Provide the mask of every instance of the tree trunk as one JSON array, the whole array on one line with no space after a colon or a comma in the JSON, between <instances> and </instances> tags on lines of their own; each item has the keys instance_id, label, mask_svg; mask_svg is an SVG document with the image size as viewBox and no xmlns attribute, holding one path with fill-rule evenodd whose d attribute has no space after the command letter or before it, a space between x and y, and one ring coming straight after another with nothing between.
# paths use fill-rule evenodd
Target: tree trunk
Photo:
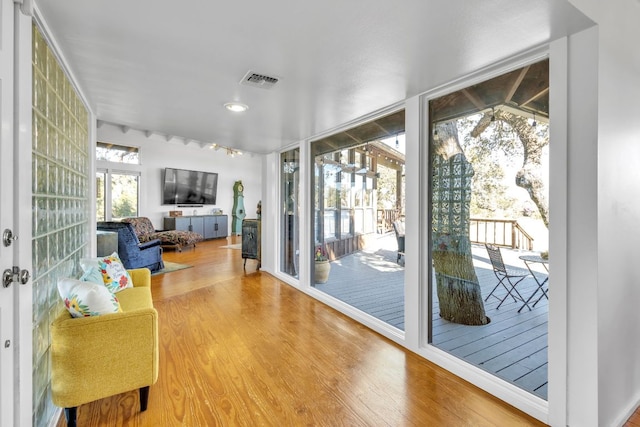
<instances>
[{"instance_id":1,"label":"tree trunk","mask_svg":"<svg viewBox=\"0 0 640 427\"><path fill-rule=\"evenodd\" d=\"M489 320L485 314L481 291L470 254L439 251L433 251L432 255L436 277L437 294L439 299L440 317L452 322L468 325L482 325L487 324Z\"/></svg>"},{"instance_id":2,"label":"tree trunk","mask_svg":"<svg viewBox=\"0 0 640 427\"><path fill-rule=\"evenodd\" d=\"M432 243L432 253L441 317L449 321L469 325L486 325L489 320L486 316L480 288L473 264L469 234L471 183L473 172L471 165L467 160L459 144L457 129L453 122L436 125L437 134L434 138L432 157L433 167L432 186L433 226Z\"/></svg>"}]
</instances>

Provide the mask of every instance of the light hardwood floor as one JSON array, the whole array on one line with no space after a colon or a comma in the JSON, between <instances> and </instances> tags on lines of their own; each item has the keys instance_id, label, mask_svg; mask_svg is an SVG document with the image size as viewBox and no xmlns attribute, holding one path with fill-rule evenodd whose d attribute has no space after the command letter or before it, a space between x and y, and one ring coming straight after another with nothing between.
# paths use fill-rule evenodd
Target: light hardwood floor
<instances>
[{"instance_id":1,"label":"light hardwood floor","mask_svg":"<svg viewBox=\"0 0 640 427\"><path fill-rule=\"evenodd\" d=\"M159 315L160 345L160 380L151 388L147 412L139 413L138 392L129 392L81 406L78 410L78 426L409 426L534 426L543 424L481 390L390 341L356 322L263 272L256 272L256 262L248 259L245 273L240 251L219 246L239 242L237 237L202 243L181 253L165 251L165 260L191 265L194 267L152 277L152 292ZM64 416L57 425L64 426Z\"/></svg>"}]
</instances>

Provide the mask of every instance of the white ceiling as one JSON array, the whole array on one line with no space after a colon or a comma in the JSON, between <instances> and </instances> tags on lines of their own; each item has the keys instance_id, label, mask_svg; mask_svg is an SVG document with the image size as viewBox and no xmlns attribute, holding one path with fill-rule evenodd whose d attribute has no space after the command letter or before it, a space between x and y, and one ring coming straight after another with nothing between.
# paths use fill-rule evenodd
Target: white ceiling
<instances>
[{"instance_id":1,"label":"white ceiling","mask_svg":"<svg viewBox=\"0 0 640 427\"><path fill-rule=\"evenodd\" d=\"M353 0L295 1L127 0L36 0L36 7L55 37L71 70L99 120L134 128L232 147L256 153L267 153L326 131L525 50L594 25L565 0L496 0L479 2L468 0ZM267 90L238 84L248 70L281 78L274 88ZM224 103L237 100L250 106L246 113L234 114L222 108Z\"/></svg>"}]
</instances>

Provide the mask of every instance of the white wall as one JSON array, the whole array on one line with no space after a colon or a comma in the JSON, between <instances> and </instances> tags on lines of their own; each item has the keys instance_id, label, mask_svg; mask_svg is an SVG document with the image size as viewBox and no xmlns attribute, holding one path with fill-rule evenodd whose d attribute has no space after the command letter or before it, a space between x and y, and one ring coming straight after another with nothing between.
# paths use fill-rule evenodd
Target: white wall
<instances>
[{"instance_id":1,"label":"white wall","mask_svg":"<svg viewBox=\"0 0 640 427\"><path fill-rule=\"evenodd\" d=\"M566 240L566 252L558 257L558 262L565 262L566 277L554 277L554 261L550 262L551 291L549 328L553 329L559 313L566 319L567 331L567 415L568 425L585 426L599 426L598 419L598 334L597 329L599 312L598 301L598 246L597 187L598 171L597 148L598 81L597 28L593 28L568 38L568 70L566 74L567 102L566 122L567 139L565 169L557 168L551 172L566 177L566 221L563 228L555 228L553 206L549 206L553 221L550 225L550 259L554 259L553 250L558 248L559 240ZM555 283L558 290L565 293L564 306L552 305ZM554 363L566 363L555 358ZM552 175L552 186L556 176Z\"/></svg>"},{"instance_id":2,"label":"white wall","mask_svg":"<svg viewBox=\"0 0 640 427\"><path fill-rule=\"evenodd\" d=\"M591 0L572 0L573 4L598 24L598 40L597 64L598 70L597 163L597 293L593 297L597 305L597 340L598 426L621 425L640 402L640 276L638 272L638 242L640 238L640 111L640 51L637 44L640 39L640 2L629 0L598 2ZM573 214L578 219L580 212Z\"/></svg>"},{"instance_id":3,"label":"white wall","mask_svg":"<svg viewBox=\"0 0 640 427\"><path fill-rule=\"evenodd\" d=\"M149 217L157 229L163 229L163 217L168 216L169 210L182 210L184 215L192 215L195 209L197 214L210 214L213 207L222 209L229 217L229 233L231 233L233 198L233 186L235 181L242 180L244 187L244 204L247 218L255 218L257 203L262 199L262 155L246 153L232 157L226 154L224 150L214 150L207 148L202 148L196 143L183 144L181 140L167 142L164 136L152 134L148 138L144 132L130 129L126 132L119 126L104 124L98 128L98 141L103 142L140 147L142 166L119 165L114 167L122 170L129 169L141 170L141 186L140 215ZM162 170L166 167L187 169L218 173L217 205L205 205L201 208L178 208L174 205L161 205Z\"/></svg>"}]
</instances>

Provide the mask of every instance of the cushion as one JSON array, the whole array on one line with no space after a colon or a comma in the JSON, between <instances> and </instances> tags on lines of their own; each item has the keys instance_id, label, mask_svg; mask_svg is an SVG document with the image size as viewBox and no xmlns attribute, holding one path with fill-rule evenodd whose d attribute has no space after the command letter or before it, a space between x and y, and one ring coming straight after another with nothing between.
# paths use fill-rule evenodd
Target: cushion
<instances>
[{"instance_id":1,"label":"cushion","mask_svg":"<svg viewBox=\"0 0 640 427\"><path fill-rule=\"evenodd\" d=\"M120 222L130 223L133 227L135 232L138 237L142 235L153 233L155 232L153 225L149 218L145 217L135 217L133 218L125 218Z\"/></svg>"},{"instance_id":2,"label":"cushion","mask_svg":"<svg viewBox=\"0 0 640 427\"><path fill-rule=\"evenodd\" d=\"M66 308L73 317L85 317L111 313L122 312L118 299L104 285L70 278L66 278L58 281L58 291L64 302Z\"/></svg>"},{"instance_id":3,"label":"cushion","mask_svg":"<svg viewBox=\"0 0 640 427\"><path fill-rule=\"evenodd\" d=\"M104 285L113 293L116 293L124 289L133 287L133 283L130 276L116 252L115 252L108 256L95 258L86 258L80 260L80 264L85 274L90 274L92 268L98 269L101 273Z\"/></svg>"},{"instance_id":4,"label":"cushion","mask_svg":"<svg viewBox=\"0 0 640 427\"><path fill-rule=\"evenodd\" d=\"M80 278L81 281L91 282L97 284L104 285L104 282L101 271L96 267L94 266L85 271L84 273Z\"/></svg>"}]
</instances>

